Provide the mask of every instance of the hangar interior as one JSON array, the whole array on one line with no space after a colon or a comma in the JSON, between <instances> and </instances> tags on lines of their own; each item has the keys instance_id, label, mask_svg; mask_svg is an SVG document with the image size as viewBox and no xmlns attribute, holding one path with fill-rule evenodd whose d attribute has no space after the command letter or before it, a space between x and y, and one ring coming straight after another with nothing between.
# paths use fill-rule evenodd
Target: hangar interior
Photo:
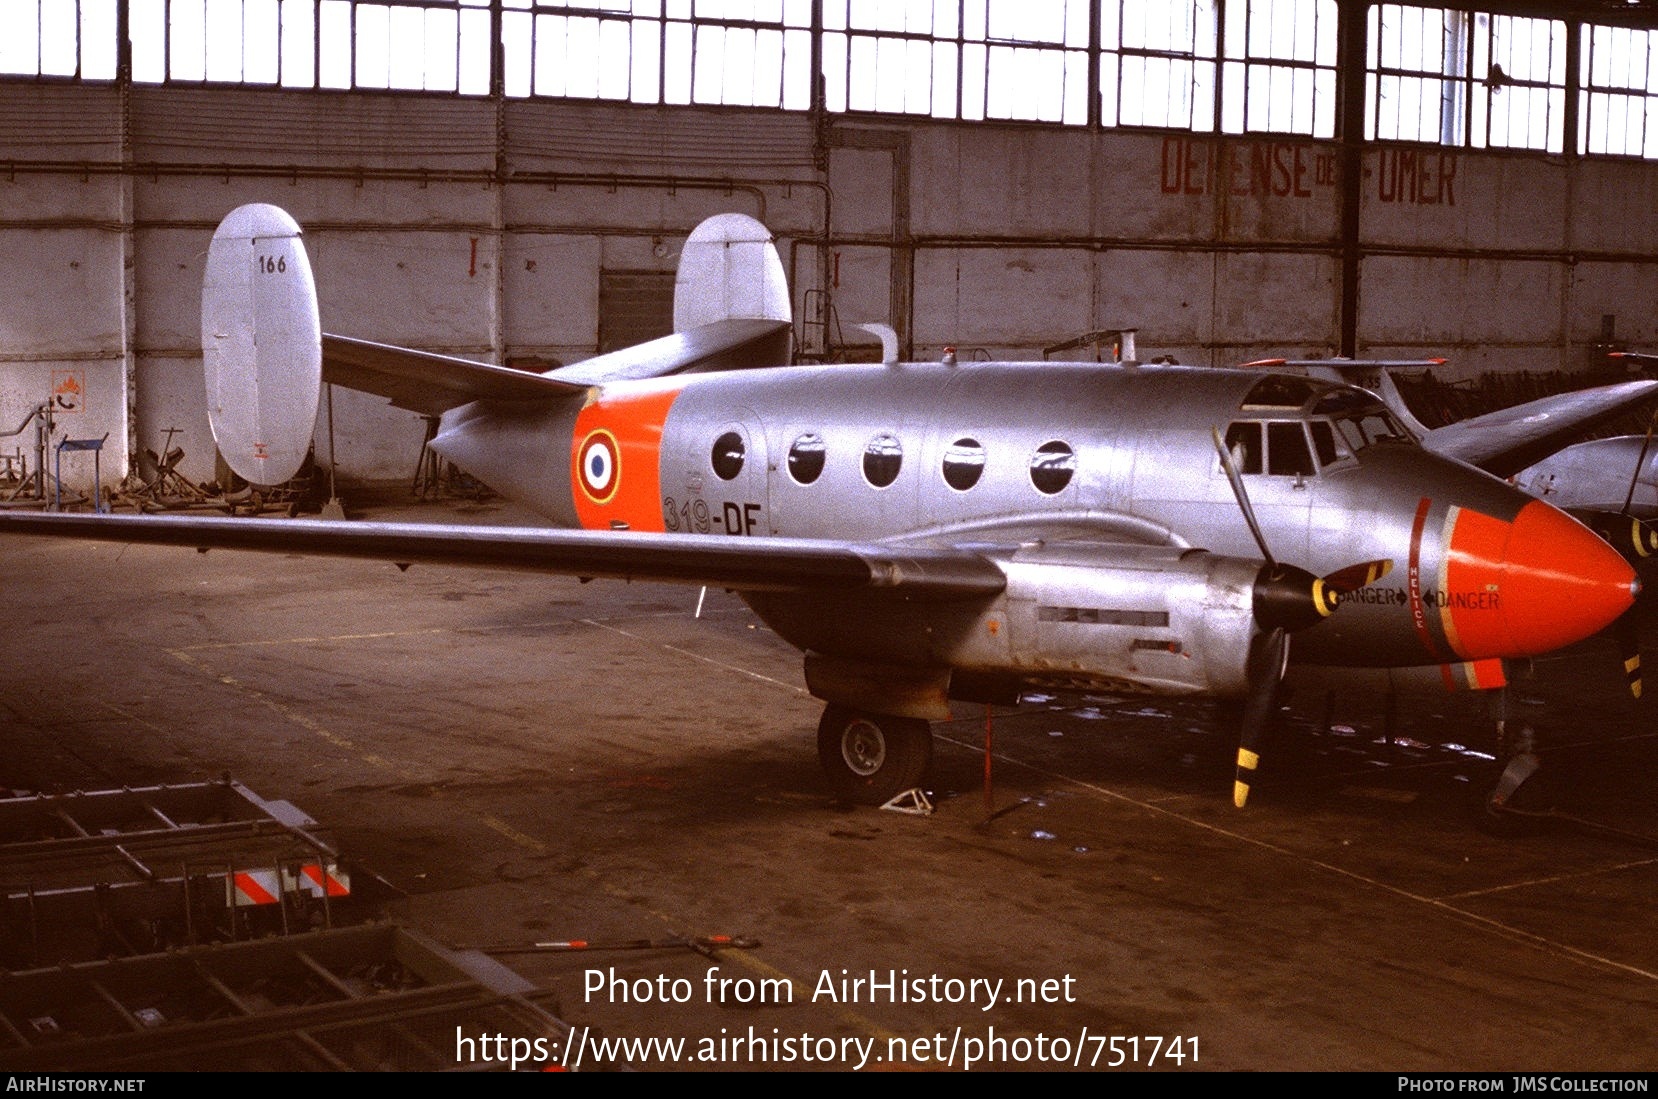
<instances>
[{"instance_id":1,"label":"hangar interior","mask_svg":"<svg viewBox=\"0 0 1658 1099\"><path fill-rule=\"evenodd\" d=\"M869 358L879 350L859 322L890 323L906 357L1023 358L1109 356L1112 330L1137 328L1141 358L1225 366L1272 356L1445 357L1440 377L1591 370L1608 347L1657 344L1658 44L1647 5L1605 2L1430 7L1328 0L1054 0L1048 3L644 2L257 0L26 0L0 60L0 423L8 430L44 403L56 406L55 438L104 439L99 476L119 482L147 451L183 450L179 471L202 481L216 473L200 380L199 293L206 242L219 218L244 201L276 202L303 224L316 267L325 331L541 370L668 331L673 268L685 233L710 212L756 215L778 236L791 285L798 350L805 359ZM335 391L332 442L339 475L358 482L408 479L420 454L423 422L372 397ZM74 453L62 459L64 481L87 491L93 463ZM27 461L33 430L9 439Z\"/></svg>"},{"instance_id":2,"label":"hangar interior","mask_svg":"<svg viewBox=\"0 0 1658 1099\"><path fill-rule=\"evenodd\" d=\"M1434 1070L1647 1070L1658 995L1647 733L1587 738L1627 720L1625 684L1608 647L1561 653L1514 706L1576 734L1549 780L1597 799L1600 818L1522 845L1471 830L1463 812L1492 759L1467 733L1492 715L1465 695L1424 705L1406 737L1332 698L1302 759L1253 817L1222 803L1238 740L1188 703L1106 698L996 715L998 791L990 791L991 706L939 722L936 817L827 806L805 741L819 708L797 684L800 660L729 594L431 567L366 573L357 562L213 553L183 569L170 549L31 542L5 559L19 628L5 631L0 849L0 1068L479 1069L471 1033L585 1042L592 1029L705 1040L746 1030L837 1035L830 1068L875 1038L929 1068L928 1039L981 1017L1024 1041L1057 1035L1100 1068L1100 1028L1138 1033L1131 1067ZM82 496L165 465L197 483L219 478L201 380L200 298L209 235L241 203L280 204L305 227L326 331L539 372L666 333L684 238L708 214L749 213L775 232L790 286L798 358L873 361L881 349L860 323L890 324L905 358L1110 359L1132 329L1141 359L1221 366L1273 357L1443 357L1441 379L1597 373L1611 348L1658 351L1658 12L1645 0L1415 5L1346 0L17 0L0 21L0 432L0 500L51 470ZM333 389L314 441L348 484L408 487L431 424L376 397ZM1042 998L989 1008L847 997L838 976L902 972L1030 980ZM781 1046L761 1043L699 1067L779 1067ZM472 522L525 523L522 512L476 510Z\"/></svg>"}]
</instances>

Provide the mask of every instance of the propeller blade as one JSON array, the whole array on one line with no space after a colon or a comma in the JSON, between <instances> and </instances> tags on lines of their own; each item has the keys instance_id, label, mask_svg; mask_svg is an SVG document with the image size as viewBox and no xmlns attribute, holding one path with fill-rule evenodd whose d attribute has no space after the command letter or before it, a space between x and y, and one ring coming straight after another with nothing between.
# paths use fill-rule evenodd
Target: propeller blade
<instances>
[{"instance_id":1,"label":"propeller blade","mask_svg":"<svg viewBox=\"0 0 1658 1099\"><path fill-rule=\"evenodd\" d=\"M1339 594L1348 594L1375 583L1390 573L1393 568L1393 560L1383 559L1348 566L1324 577L1324 583Z\"/></svg>"},{"instance_id":2,"label":"propeller blade","mask_svg":"<svg viewBox=\"0 0 1658 1099\"><path fill-rule=\"evenodd\" d=\"M1212 427L1212 437L1222 465L1244 518L1268 565L1273 566L1276 562L1268 546L1254 513L1245 487L1235 463L1225 445L1217 428Z\"/></svg>"},{"instance_id":3,"label":"propeller blade","mask_svg":"<svg viewBox=\"0 0 1658 1099\"><path fill-rule=\"evenodd\" d=\"M1636 615L1636 607L1632 607L1619 617L1614 626L1615 636L1631 696L1639 700L1642 693L1642 682L1639 622Z\"/></svg>"},{"instance_id":4,"label":"propeller blade","mask_svg":"<svg viewBox=\"0 0 1658 1099\"><path fill-rule=\"evenodd\" d=\"M1633 566L1639 569L1658 560L1658 530L1646 522L1628 514L1581 510L1574 510L1573 515L1600 536Z\"/></svg>"},{"instance_id":5,"label":"propeller blade","mask_svg":"<svg viewBox=\"0 0 1658 1099\"><path fill-rule=\"evenodd\" d=\"M1334 612L1342 597L1379 580L1392 570L1392 561L1384 559L1351 565L1322 578L1296 566L1268 563L1258 572L1253 596L1254 618L1263 629L1299 630L1315 625Z\"/></svg>"},{"instance_id":6,"label":"propeller blade","mask_svg":"<svg viewBox=\"0 0 1658 1099\"><path fill-rule=\"evenodd\" d=\"M1244 809L1260 759L1260 749L1268 721L1274 712L1288 660L1289 633L1315 625L1333 613L1343 596L1375 582L1392 571L1392 560L1376 560L1348 566L1322 578L1299 567L1279 563L1272 554L1255 515L1242 476L1217 427L1210 428L1215 448L1240 510L1266 562L1258 572L1253 593L1253 615L1262 632L1251 645L1248 672L1249 685L1242 718L1234 788L1234 806Z\"/></svg>"},{"instance_id":7,"label":"propeller blade","mask_svg":"<svg viewBox=\"0 0 1658 1099\"><path fill-rule=\"evenodd\" d=\"M1380 579L1391 571L1393 563L1387 559L1358 563L1321 578L1299 567L1269 562L1258 571L1253 596L1253 613L1260 632L1252 644L1247 671L1249 686L1242 715L1233 802L1240 809L1245 807L1259 762L1266 727L1277 706L1279 690L1287 666L1290 633L1316 624L1333 613L1344 596Z\"/></svg>"},{"instance_id":8,"label":"propeller blade","mask_svg":"<svg viewBox=\"0 0 1658 1099\"><path fill-rule=\"evenodd\" d=\"M1280 685L1287 665L1289 634L1284 628L1274 628L1263 634L1251 655L1250 670L1251 687L1243 710L1234 786L1234 805L1241 810L1246 805L1260 760L1261 747L1268 721L1276 708Z\"/></svg>"},{"instance_id":9,"label":"propeller blade","mask_svg":"<svg viewBox=\"0 0 1658 1099\"><path fill-rule=\"evenodd\" d=\"M1658 427L1658 410L1649 422L1638 458L1631 476L1629 487L1622 510L1623 514L1628 515L1631 509L1635 492L1639 482L1639 476L1643 467L1653 439L1654 429Z\"/></svg>"}]
</instances>

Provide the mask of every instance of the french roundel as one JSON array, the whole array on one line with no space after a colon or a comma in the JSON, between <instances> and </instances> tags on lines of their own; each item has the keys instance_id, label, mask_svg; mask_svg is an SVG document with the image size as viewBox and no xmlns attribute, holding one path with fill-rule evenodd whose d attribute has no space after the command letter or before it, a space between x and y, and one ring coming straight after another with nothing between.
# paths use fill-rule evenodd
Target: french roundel
<instances>
[{"instance_id":1,"label":"french roundel","mask_svg":"<svg viewBox=\"0 0 1658 1099\"><path fill-rule=\"evenodd\" d=\"M579 449L579 481L586 495L596 503L607 503L616 493L620 475L620 456L617 442L609 432L601 429L589 434Z\"/></svg>"}]
</instances>

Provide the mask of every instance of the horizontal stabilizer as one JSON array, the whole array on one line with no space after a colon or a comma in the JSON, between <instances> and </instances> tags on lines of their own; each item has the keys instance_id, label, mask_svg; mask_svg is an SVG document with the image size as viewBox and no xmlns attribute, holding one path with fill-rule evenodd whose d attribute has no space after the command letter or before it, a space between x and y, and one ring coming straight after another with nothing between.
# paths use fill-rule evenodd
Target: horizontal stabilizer
<instances>
[{"instance_id":1,"label":"horizontal stabilizer","mask_svg":"<svg viewBox=\"0 0 1658 1099\"><path fill-rule=\"evenodd\" d=\"M791 325L786 321L758 319L726 319L591 358L551 373L548 378L575 385L598 385L625 380L638 380L679 374L788 365L790 349Z\"/></svg>"},{"instance_id":2,"label":"horizontal stabilizer","mask_svg":"<svg viewBox=\"0 0 1658 1099\"><path fill-rule=\"evenodd\" d=\"M595 385L697 372L783 365L787 362L790 328L786 322L762 320L726 320L608 353L542 375L434 353L329 334L322 335L322 376L325 381L387 398L395 406L431 416L473 401L537 401L583 393Z\"/></svg>"},{"instance_id":3,"label":"horizontal stabilizer","mask_svg":"<svg viewBox=\"0 0 1658 1099\"><path fill-rule=\"evenodd\" d=\"M584 383L434 353L327 334L322 337L322 380L385 397L395 406L427 415L437 415L452 408L478 400L546 400L583 392L589 387Z\"/></svg>"}]
</instances>

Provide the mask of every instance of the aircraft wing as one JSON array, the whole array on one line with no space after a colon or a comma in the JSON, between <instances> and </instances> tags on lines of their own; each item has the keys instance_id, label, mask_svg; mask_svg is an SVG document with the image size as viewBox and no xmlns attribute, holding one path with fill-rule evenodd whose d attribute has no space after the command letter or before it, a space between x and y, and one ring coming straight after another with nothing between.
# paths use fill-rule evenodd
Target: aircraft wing
<instances>
[{"instance_id":1,"label":"aircraft wing","mask_svg":"<svg viewBox=\"0 0 1658 1099\"><path fill-rule=\"evenodd\" d=\"M416 562L495 567L579 576L699 584L742 590L887 589L905 598L943 599L989 597L1004 589L1007 577L989 558L971 550L817 540L573 530L556 528L233 518L0 512L0 533L150 544L371 558L405 565Z\"/></svg>"},{"instance_id":2,"label":"aircraft wing","mask_svg":"<svg viewBox=\"0 0 1658 1099\"><path fill-rule=\"evenodd\" d=\"M1581 439L1587 432L1658 395L1658 380L1637 380L1550 396L1427 431L1421 442L1431 451L1468 463L1500 477L1509 477Z\"/></svg>"},{"instance_id":3,"label":"aircraft wing","mask_svg":"<svg viewBox=\"0 0 1658 1099\"><path fill-rule=\"evenodd\" d=\"M566 397L605 383L709 370L782 365L788 361L791 327L789 322L765 319L725 319L592 358L543 375L454 357L331 334L321 335L323 381L386 397L395 406L431 416L477 400L530 401Z\"/></svg>"}]
</instances>

